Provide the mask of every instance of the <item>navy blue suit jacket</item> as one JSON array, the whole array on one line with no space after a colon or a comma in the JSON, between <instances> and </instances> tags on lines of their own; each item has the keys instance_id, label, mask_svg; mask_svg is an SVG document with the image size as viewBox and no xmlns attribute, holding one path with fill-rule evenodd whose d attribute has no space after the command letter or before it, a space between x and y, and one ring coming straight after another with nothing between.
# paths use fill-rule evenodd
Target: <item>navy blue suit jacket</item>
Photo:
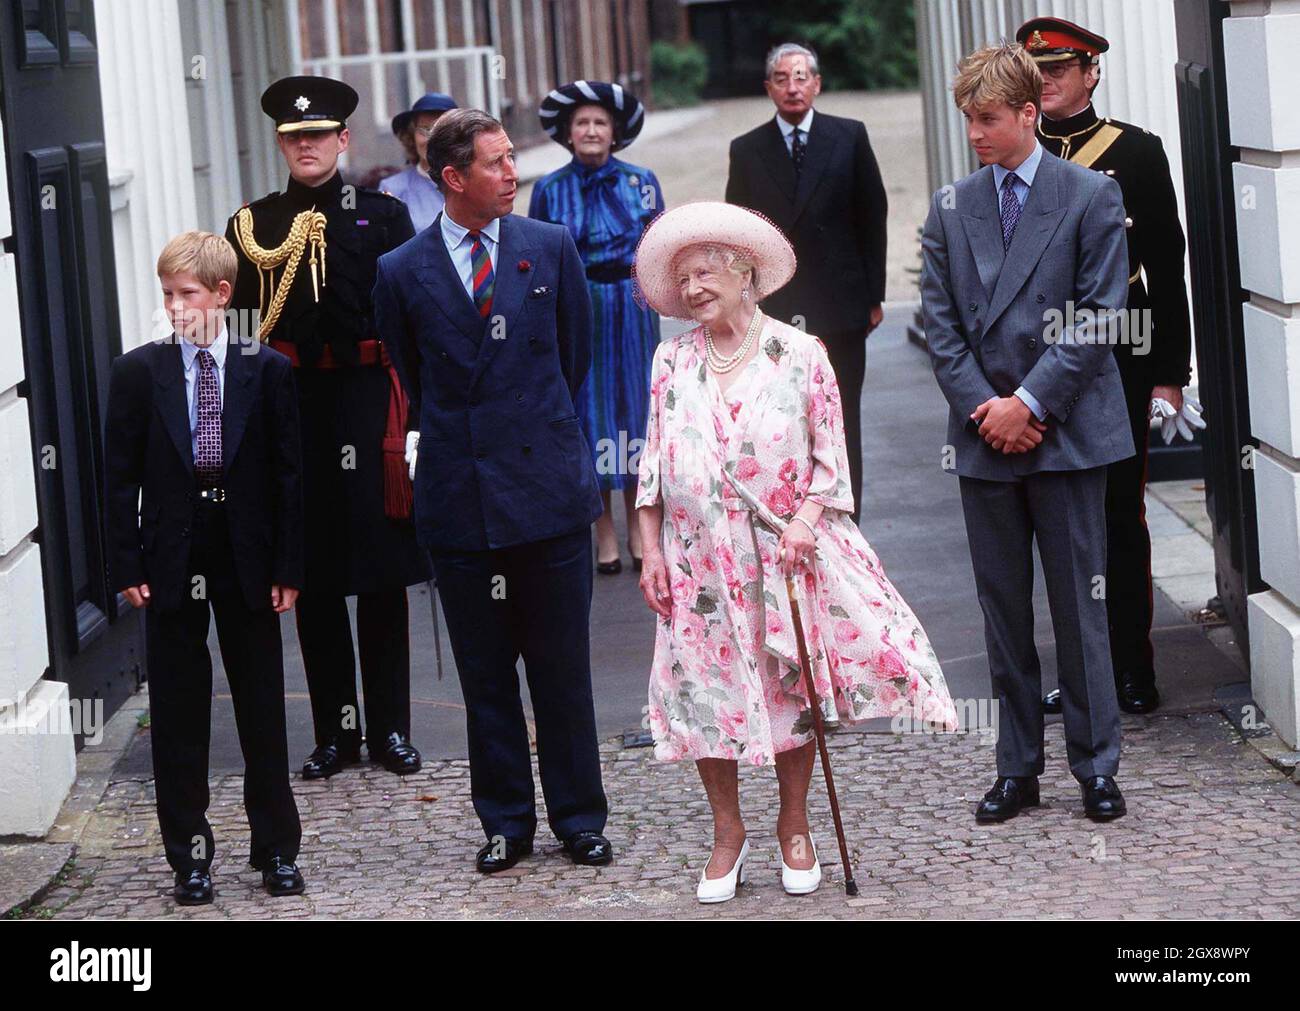
<instances>
[{"instance_id":1,"label":"navy blue suit jacket","mask_svg":"<svg viewBox=\"0 0 1300 1011\"><path fill-rule=\"evenodd\" d=\"M411 401L411 426L421 432L413 493L415 520L420 543L432 551L478 551L536 541L574 531L593 522L602 511L592 456L575 409L576 395L590 368L593 325L585 272L567 228L511 214L501 219L491 318L482 321L453 266L437 222L379 260L374 295L375 324Z\"/></svg>"}]
</instances>

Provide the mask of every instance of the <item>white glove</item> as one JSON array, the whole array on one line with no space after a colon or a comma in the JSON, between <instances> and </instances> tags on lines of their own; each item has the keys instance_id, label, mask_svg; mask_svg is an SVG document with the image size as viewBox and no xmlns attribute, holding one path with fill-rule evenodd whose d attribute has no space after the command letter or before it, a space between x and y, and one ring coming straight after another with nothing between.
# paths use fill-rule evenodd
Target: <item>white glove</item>
<instances>
[{"instance_id":1,"label":"white glove","mask_svg":"<svg viewBox=\"0 0 1300 1011\"><path fill-rule=\"evenodd\" d=\"M1202 430L1207 426L1201 416L1201 405L1195 400L1185 396L1182 411L1176 411L1170 403L1162 398L1152 399L1150 415L1152 419L1160 421L1162 438L1166 445L1170 444L1177 434L1189 441L1194 440L1194 430Z\"/></svg>"},{"instance_id":2,"label":"white glove","mask_svg":"<svg viewBox=\"0 0 1300 1011\"><path fill-rule=\"evenodd\" d=\"M404 453L404 459L408 466L408 472L410 480L414 482L416 467L418 445L420 438L420 433L416 431L407 432Z\"/></svg>"}]
</instances>

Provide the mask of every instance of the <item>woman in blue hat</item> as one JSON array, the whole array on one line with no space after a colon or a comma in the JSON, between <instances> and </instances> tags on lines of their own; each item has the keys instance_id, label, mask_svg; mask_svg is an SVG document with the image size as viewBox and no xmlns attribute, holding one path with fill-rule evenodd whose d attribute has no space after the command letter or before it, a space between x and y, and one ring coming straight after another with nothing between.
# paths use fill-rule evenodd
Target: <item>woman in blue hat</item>
<instances>
[{"instance_id":1,"label":"woman in blue hat","mask_svg":"<svg viewBox=\"0 0 1300 1011\"><path fill-rule=\"evenodd\" d=\"M444 202L442 194L429 174L426 152L433 125L444 112L458 107L452 96L442 93L429 93L417 100L411 109L394 116L391 123L393 134L403 141L409 160L414 153L414 161L401 172L383 179L378 188L403 201L407 206L417 233L432 224L442 210Z\"/></svg>"},{"instance_id":2,"label":"woman in blue hat","mask_svg":"<svg viewBox=\"0 0 1300 1011\"><path fill-rule=\"evenodd\" d=\"M528 216L568 226L585 265L595 321L592 367L576 404L593 454L605 508L596 524L598 573L613 575L623 569L611 509L611 492L622 489L633 568L641 570L641 554L635 512L638 461L645 434L652 353L659 340L659 316L635 299L631 268L637 243L649 222L665 208L660 184L651 171L611 156L633 142L645 122L641 101L617 84L577 81L551 91L540 105L539 116L546 133L573 153L571 163L539 180L533 188Z\"/></svg>"}]
</instances>

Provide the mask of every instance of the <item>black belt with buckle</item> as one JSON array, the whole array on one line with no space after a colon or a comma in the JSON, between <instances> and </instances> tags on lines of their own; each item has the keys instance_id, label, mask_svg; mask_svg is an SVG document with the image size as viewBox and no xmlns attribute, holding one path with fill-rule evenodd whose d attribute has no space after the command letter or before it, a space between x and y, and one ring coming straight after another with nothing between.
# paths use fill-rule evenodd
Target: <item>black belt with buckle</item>
<instances>
[{"instance_id":1,"label":"black belt with buckle","mask_svg":"<svg viewBox=\"0 0 1300 1011\"><path fill-rule=\"evenodd\" d=\"M198 490L198 497L202 500L217 503L225 502L226 496L225 488L207 488Z\"/></svg>"}]
</instances>

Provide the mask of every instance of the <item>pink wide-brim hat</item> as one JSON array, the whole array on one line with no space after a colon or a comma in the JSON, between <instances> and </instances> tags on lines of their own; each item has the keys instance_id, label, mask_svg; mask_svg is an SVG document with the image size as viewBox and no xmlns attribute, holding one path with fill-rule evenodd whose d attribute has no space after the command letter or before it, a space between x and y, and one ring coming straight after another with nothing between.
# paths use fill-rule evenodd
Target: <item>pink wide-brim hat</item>
<instances>
[{"instance_id":1,"label":"pink wide-brim hat","mask_svg":"<svg viewBox=\"0 0 1300 1011\"><path fill-rule=\"evenodd\" d=\"M790 242L776 225L759 213L737 205L713 201L685 203L660 215L647 228L638 244L633 263L633 274L640 297L653 309L663 316L690 321L692 316L673 273L673 264L683 250L693 245L711 245L729 247L754 264L756 275L754 301L762 300L785 285L795 274L796 257Z\"/></svg>"}]
</instances>

